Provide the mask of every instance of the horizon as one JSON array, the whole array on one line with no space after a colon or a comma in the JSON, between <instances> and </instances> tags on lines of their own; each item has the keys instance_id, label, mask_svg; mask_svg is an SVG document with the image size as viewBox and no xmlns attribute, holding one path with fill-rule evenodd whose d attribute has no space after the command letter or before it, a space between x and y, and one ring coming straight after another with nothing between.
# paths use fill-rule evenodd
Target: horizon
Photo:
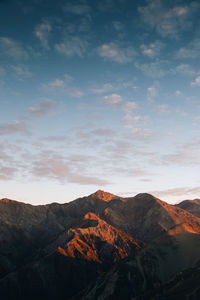
<instances>
[{"instance_id":1,"label":"horizon","mask_svg":"<svg viewBox=\"0 0 200 300\"><path fill-rule=\"evenodd\" d=\"M21 0L7 1L1 0L0 5L0 106L0 137L1 141L0 158L0 198L9 198L32 204L65 203L85 195L91 194L93 190L104 189L123 197L140 193L149 193L171 204L188 199L200 198L199 172L200 120L200 104L199 100L200 80L200 48L199 21L200 5L197 1L189 2L185 0L168 1L160 0L143 0L136 2L129 0L104 0L100 1L84 0L62 0L57 2L42 0Z\"/></svg>"},{"instance_id":2,"label":"horizon","mask_svg":"<svg viewBox=\"0 0 200 300\"><path fill-rule=\"evenodd\" d=\"M101 190L100 189L88 195L83 195L79 197L66 202L59 202L55 201L51 202L45 202L44 200L44 203L38 202L33 203L20 201L20 199L12 199L7 197L1 198L1 193L0 196L0 201L5 199L11 201L17 202L25 204L29 204L34 206L43 205L49 205L54 203L61 204L61 205L64 204L69 203L82 198L89 197L98 193L98 192L102 192L106 194L110 194L116 196L116 197L120 197L124 199L127 199L136 197L137 195L144 194L151 195L151 196L167 203L172 205L176 205L184 201L188 201L199 200L198 198L190 199L185 199L177 200L176 202L172 203L169 202L165 200L158 198L157 196L150 193L139 193L134 195L130 195L126 197L120 196L121 195L111 193L107 191Z\"/></svg>"}]
</instances>

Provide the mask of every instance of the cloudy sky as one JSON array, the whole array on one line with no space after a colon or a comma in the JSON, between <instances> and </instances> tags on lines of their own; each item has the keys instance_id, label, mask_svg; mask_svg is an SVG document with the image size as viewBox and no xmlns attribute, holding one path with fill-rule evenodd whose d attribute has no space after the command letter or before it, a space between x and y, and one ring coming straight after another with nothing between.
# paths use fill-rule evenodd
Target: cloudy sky
<instances>
[{"instance_id":1,"label":"cloudy sky","mask_svg":"<svg viewBox=\"0 0 200 300\"><path fill-rule=\"evenodd\" d=\"M53 202L66 202L101 189L127 197L140 192L150 192L159 197L172 203L180 200L200 197L199 169L200 165L200 102L199 98L200 86L200 5L199 1L129 0L85 0L75 1L61 0L56 2L47 0L0 0L0 198L7 197L34 204Z\"/></svg>"}]
</instances>

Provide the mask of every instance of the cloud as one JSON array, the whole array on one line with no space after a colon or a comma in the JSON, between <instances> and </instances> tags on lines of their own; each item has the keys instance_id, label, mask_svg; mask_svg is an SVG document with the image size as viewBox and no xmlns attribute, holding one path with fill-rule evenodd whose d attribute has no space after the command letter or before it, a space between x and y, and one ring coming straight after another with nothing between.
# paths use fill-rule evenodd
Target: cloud
<instances>
[{"instance_id":1,"label":"cloud","mask_svg":"<svg viewBox=\"0 0 200 300\"><path fill-rule=\"evenodd\" d=\"M64 12L73 14L79 16L84 16L90 19L91 17L91 7L88 5L84 3L67 3L63 8Z\"/></svg>"},{"instance_id":2,"label":"cloud","mask_svg":"<svg viewBox=\"0 0 200 300\"><path fill-rule=\"evenodd\" d=\"M137 115L134 115L134 113L138 107L136 102L131 101L127 101L122 107L122 109L125 113L125 115L122 119L122 123L123 122L125 123L124 128L128 128L129 129L133 128L134 124L141 120L141 117Z\"/></svg>"},{"instance_id":3,"label":"cloud","mask_svg":"<svg viewBox=\"0 0 200 300\"><path fill-rule=\"evenodd\" d=\"M167 75L168 74L174 73L174 71L170 68L170 64L169 61L159 60L160 59L155 59L154 61L150 63L146 63L142 64L136 63L134 65L137 69L141 70L142 73L146 76L153 78L161 78Z\"/></svg>"},{"instance_id":4,"label":"cloud","mask_svg":"<svg viewBox=\"0 0 200 300\"><path fill-rule=\"evenodd\" d=\"M154 101L155 97L156 99L157 94L157 90L155 86L150 86L152 87L148 87L147 90L147 101L151 102Z\"/></svg>"},{"instance_id":5,"label":"cloud","mask_svg":"<svg viewBox=\"0 0 200 300\"><path fill-rule=\"evenodd\" d=\"M121 96L117 94L112 94L108 96L104 96L102 99L104 103L111 105L115 105L121 103L123 100Z\"/></svg>"},{"instance_id":6,"label":"cloud","mask_svg":"<svg viewBox=\"0 0 200 300\"><path fill-rule=\"evenodd\" d=\"M180 90L176 90L175 95L178 96L182 96L183 94Z\"/></svg>"},{"instance_id":7,"label":"cloud","mask_svg":"<svg viewBox=\"0 0 200 300\"><path fill-rule=\"evenodd\" d=\"M149 57L154 58L154 57L159 55L161 50L164 46L164 44L163 43L159 41L155 41L154 43L150 43L149 45L142 44L140 47L143 54L144 55Z\"/></svg>"},{"instance_id":8,"label":"cloud","mask_svg":"<svg viewBox=\"0 0 200 300\"><path fill-rule=\"evenodd\" d=\"M111 43L101 45L97 50L98 50L98 54L102 57L106 59L109 59L116 62L120 63L124 63L131 62L136 54L135 50L131 47L123 48L120 47L116 44L111 42Z\"/></svg>"},{"instance_id":9,"label":"cloud","mask_svg":"<svg viewBox=\"0 0 200 300\"><path fill-rule=\"evenodd\" d=\"M198 76L198 78L197 76L195 80L191 82L191 86L199 86L200 84L200 76Z\"/></svg>"},{"instance_id":10,"label":"cloud","mask_svg":"<svg viewBox=\"0 0 200 300\"><path fill-rule=\"evenodd\" d=\"M66 161L61 157L55 156L46 156L48 157L41 158L33 163L33 165L31 173L37 177L42 178L49 178L57 180L62 183L65 182L75 183L81 185L97 185L101 186L110 184L110 182L105 179L98 178L94 176L83 175L81 171L75 172L72 167L71 164ZM71 160L72 162L76 164L76 160L80 160L80 158L76 158L75 161ZM83 157L81 157L82 161Z\"/></svg>"},{"instance_id":11,"label":"cloud","mask_svg":"<svg viewBox=\"0 0 200 300\"><path fill-rule=\"evenodd\" d=\"M4 166L0 163L0 179L3 180L12 180L14 178L17 171L17 168L14 167Z\"/></svg>"},{"instance_id":12,"label":"cloud","mask_svg":"<svg viewBox=\"0 0 200 300\"><path fill-rule=\"evenodd\" d=\"M54 81L51 81L47 83L47 86L51 88L57 88L64 87L64 83L65 84L63 80L59 79L55 79Z\"/></svg>"},{"instance_id":13,"label":"cloud","mask_svg":"<svg viewBox=\"0 0 200 300\"><path fill-rule=\"evenodd\" d=\"M98 128L100 129L96 129L91 132L93 135L103 137L112 137L117 134L116 133L114 130L113 130L106 128Z\"/></svg>"},{"instance_id":14,"label":"cloud","mask_svg":"<svg viewBox=\"0 0 200 300\"><path fill-rule=\"evenodd\" d=\"M139 6L138 10L144 22L149 25L151 29L155 29L161 36L166 37L166 36L171 37L177 37L181 31L184 31L190 29L192 25L191 21L194 13L198 12L199 6L198 2L192 2L186 5L178 5L168 6L164 0L151 0L145 2L148 3L144 6Z\"/></svg>"},{"instance_id":15,"label":"cloud","mask_svg":"<svg viewBox=\"0 0 200 300\"><path fill-rule=\"evenodd\" d=\"M166 104L161 104L157 106L157 108L158 112L164 114L162 113L166 113L169 112L168 107L168 105Z\"/></svg>"},{"instance_id":16,"label":"cloud","mask_svg":"<svg viewBox=\"0 0 200 300\"><path fill-rule=\"evenodd\" d=\"M141 119L142 118L138 115L135 115L137 116L130 114L132 113L127 113L122 119L123 122L125 123L124 128L131 129L133 128L135 123L139 122Z\"/></svg>"},{"instance_id":17,"label":"cloud","mask_svg":"<svg viewBox=\"0 0 200 300\"><path fill-rule=\"evenodd\" d=\"M114 89L114 86L112 84L108 83L104 84L102 87L98 88L94 88L90 89L91 92L95 94L101 94L109 92L109 91Z\"/></svg>"},{"instance_id":18,"label":"cloud","mask_svg":"<svg viewBox=\"0 0 200 300\"><path fill-rule=\"evenodd\" d=\"M194 40L189 43L186 47L182 47L177 51L176 56L177 59L189 58L193 58L194 59L200 56L200 40L199 38L195 38Z\"/></svg>"},{"instance_id":19,"label":"cloud","mask_svg":"<svg viewBox=\"0 0 200 300\"><path fill-rule=\"evenodd\" d=\"M25 49L21 43L13 39L6 37L0 37L0 48L2 52L6 55L11 57L15 59L27 59L28 57L28 53Z\"/></svg>"},{"instance_id":20,"label":"cloud","mask_svg":"<svg viewBox=\"0 0 200 300\"><path fill-rule=\"evenodd\" d=\"M47 98L47 99L45 98L38 104L34 106L30 106L28 109L29 112L31 116L36 117L41 117L49 115L55 112L56 110L56 102L52 100Z\"/></svg>"},{"instance_id":21,"label":"cloud","mask_svg":"<svg viewBox=\"0 0 200 300\"><path fill-rule=\"evenodd\" d=\"M122 109L127 113L131 113L137 108L137 104L138 103L134 102L128 101L130 102L127 102L124 104Z\"/></svg>"},{"instance_id":22,"label":"cloud","mask_svg":"<svg viewBox=\"0 0 200 300\"><path fill-rule=\"evenodd\" d=\"M72 36L68 35L64 40L64 41L55 45L55 48L57 52L64 55L68 57L79 56L79 57L83 57L87 51L88 45L89 45L87 40L86 38L84 39L78 36Z\"/></svg>"},{"instance_id":23,"label":"cloud","mask_svg":"<svg viewBox=\"0 0 200 300\"><path fill-rule=\"evenodd\" d=\"M9 180L16 179L16 175L20 167L24 167L22 161L20 160L19 162L16 158L17 154L21 151L21 149L19 145L11 144L7 142L7 138L5 141L5 138L2 142L0 152L0 179L3 180Z\"/></svg>"},{"instance_id":24,"label":"cloud","mask_svg":"<svg viewBox=\"0 0 200 300\"><path fill-rule=\"evenodd\" d=\"M15 134L19 133L24 134L29 134L29 132L25 123L18 121L17 121L13 123L9 122L11 123L4 123L0 124L0 136L5 135Z\"/></svg>"},{"instance_id":25,"label":"cloud","mask_svg":"<svg viewBox=\"0 0 200 300\"><path fill-rule=\"evenodd\" d=\"M43 88L48 91L58 91L58 90L62 92L68 93L70 95L74 97L79 97L83 96L84 93L83 92L79 87L73 86L69 83L74 79L71 76L67 75L65 75L63 79L56 78L55 80L47 82L46 84L43 84Z\"/></svg>"},{"instance_id":26,"label":"cloud","mask_svg":"<svg viewBox=\"0 0 200 300\"><path fill-rule=\"evenodd\" d=\"M27 66L23 65L9 65L9 66L13 73L14 71L15 76L19 81L23 81L28 78L29 78L33 75L32 72L30 72Z\"/></svg>"},{"instance_id":27,"label":"cloud","mask_svg":"<svg viewBox=\"0 0 200 300\"><path fill-rule=\"evenodd\" d=\"M192 76L196 74L196 71L188 64L181 64L176 67L176 72L181 74L186 75Z\"/></svg>"},{"instance_id":28,"label":"cloud","mask_svg":"<svg viewBox=\"0 0 200 300\"><path fill-rule=\"evenodd\" d=\"M144 138L149 137L152 133L152 131L148 128L142 129L144 128L133 128L132 131L134 135Z\"/></svg>"},{"instance_id":29,"label":"cloud","mask_svg":"<svg viewBox=\"0 0 200 300\"><path fill-rule=\"evenodd\" d=\"M35 34L36 36L40 41L43 47L47 50L49 50L49 45L48 41L50 33L52 30L52 28L49 22L48 21L44 21L44 22L36 26L35 30Z\"/></svg>"},{"instance_id":30,"label":"cloud","mask_svg":"<svg viewBox=\"0 0 200 300\"><path fill-rule=\"evenodd\" d=\"M185 201L185 197L189 196L190 197L194 195L199 195L200 193L200 186L195 186L197 187L181 187L169 189L157 191L155 191L149 192L152 194L158 197L175 196L184 197L184 199Z\"/></svg>"},{"instance_id":31,"label":"cloud","mask_svg":"<svg viewBox=\"0 0 200 300\"><path fill-rule=\"evenodd\" d=\"M172 163L173 165L175 164L183 166L184 165L196 165L200 164L199 150L200 144L200 140L196 140L198 141L193 142L183 145L178 148L177 148L176 152L171 154L165 155L163 157L163 163L171 165Z\"/></svg>"},{"instance_id":32,"label":"cloud","mask_svg":"<svg viewBox=\"0 0 200 300\"><path fill-rule=\"evenodd\" d=\"M141 169L139 169L131 168L126 170L122 170L122 172L127 173L128 176L141 177L141 176L152 175L151 173L145 170Z\"/></svg>"},{"instance_id":33,"label":"cloud","mask_svg":"<svg viewBox=\"0 0 200 300\"><path fill-rule=\"evenodd\" d=\"M115 30L118 31L122 31L124 28L124 26L122 22L118 21L113 21L112 24Z\"/></svg>"}]
</instances>

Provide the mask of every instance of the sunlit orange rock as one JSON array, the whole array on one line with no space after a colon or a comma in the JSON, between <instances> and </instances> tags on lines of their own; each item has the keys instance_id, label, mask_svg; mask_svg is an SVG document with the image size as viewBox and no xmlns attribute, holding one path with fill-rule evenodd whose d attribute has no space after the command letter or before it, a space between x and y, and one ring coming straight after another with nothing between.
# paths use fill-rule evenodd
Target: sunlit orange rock
<instances>
[{"instance_id":1,"label":"sunlit orange rock","mask_svg":"<svg viewBox=\"0 0 200 300\"><path fill-rule=\"evenodd\" d=\"M86 228L81 228L72 229L68 230L67 235L72 237L67 243L62 246L59 246L58 249L59 253L73 258L80 258L101 263L104 261L104 257L110 257L114 261L125 258L130 254L132 250L136 250L140 248L142 244L137 241L122 231L115 228L107 223L94 213L88 213L84 216L84 220L97 221L96 226L89 226Z\"/></svg>"}]
</instances>

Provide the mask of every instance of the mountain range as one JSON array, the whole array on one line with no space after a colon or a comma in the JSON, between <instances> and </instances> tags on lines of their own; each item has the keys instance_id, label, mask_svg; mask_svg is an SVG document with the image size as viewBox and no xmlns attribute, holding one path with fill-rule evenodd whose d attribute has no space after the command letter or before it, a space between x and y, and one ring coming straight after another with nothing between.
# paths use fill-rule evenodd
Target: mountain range
<instances>
[{"instance_id":1,"label":"mountain range","mask_svg":"<svg viewBox=\"0 0 200 300\"><path fill-rule=\"evenodd\" d=\"M100 300L143 299L200 299L200 199L186 200L174 205L169 204L149 194L142 193L130 198L123 198L100 190L90 195L64 204L55 203L35 206L4 198L0 200L0 300L49 299Z\"/></svg>"}]
</instances>

